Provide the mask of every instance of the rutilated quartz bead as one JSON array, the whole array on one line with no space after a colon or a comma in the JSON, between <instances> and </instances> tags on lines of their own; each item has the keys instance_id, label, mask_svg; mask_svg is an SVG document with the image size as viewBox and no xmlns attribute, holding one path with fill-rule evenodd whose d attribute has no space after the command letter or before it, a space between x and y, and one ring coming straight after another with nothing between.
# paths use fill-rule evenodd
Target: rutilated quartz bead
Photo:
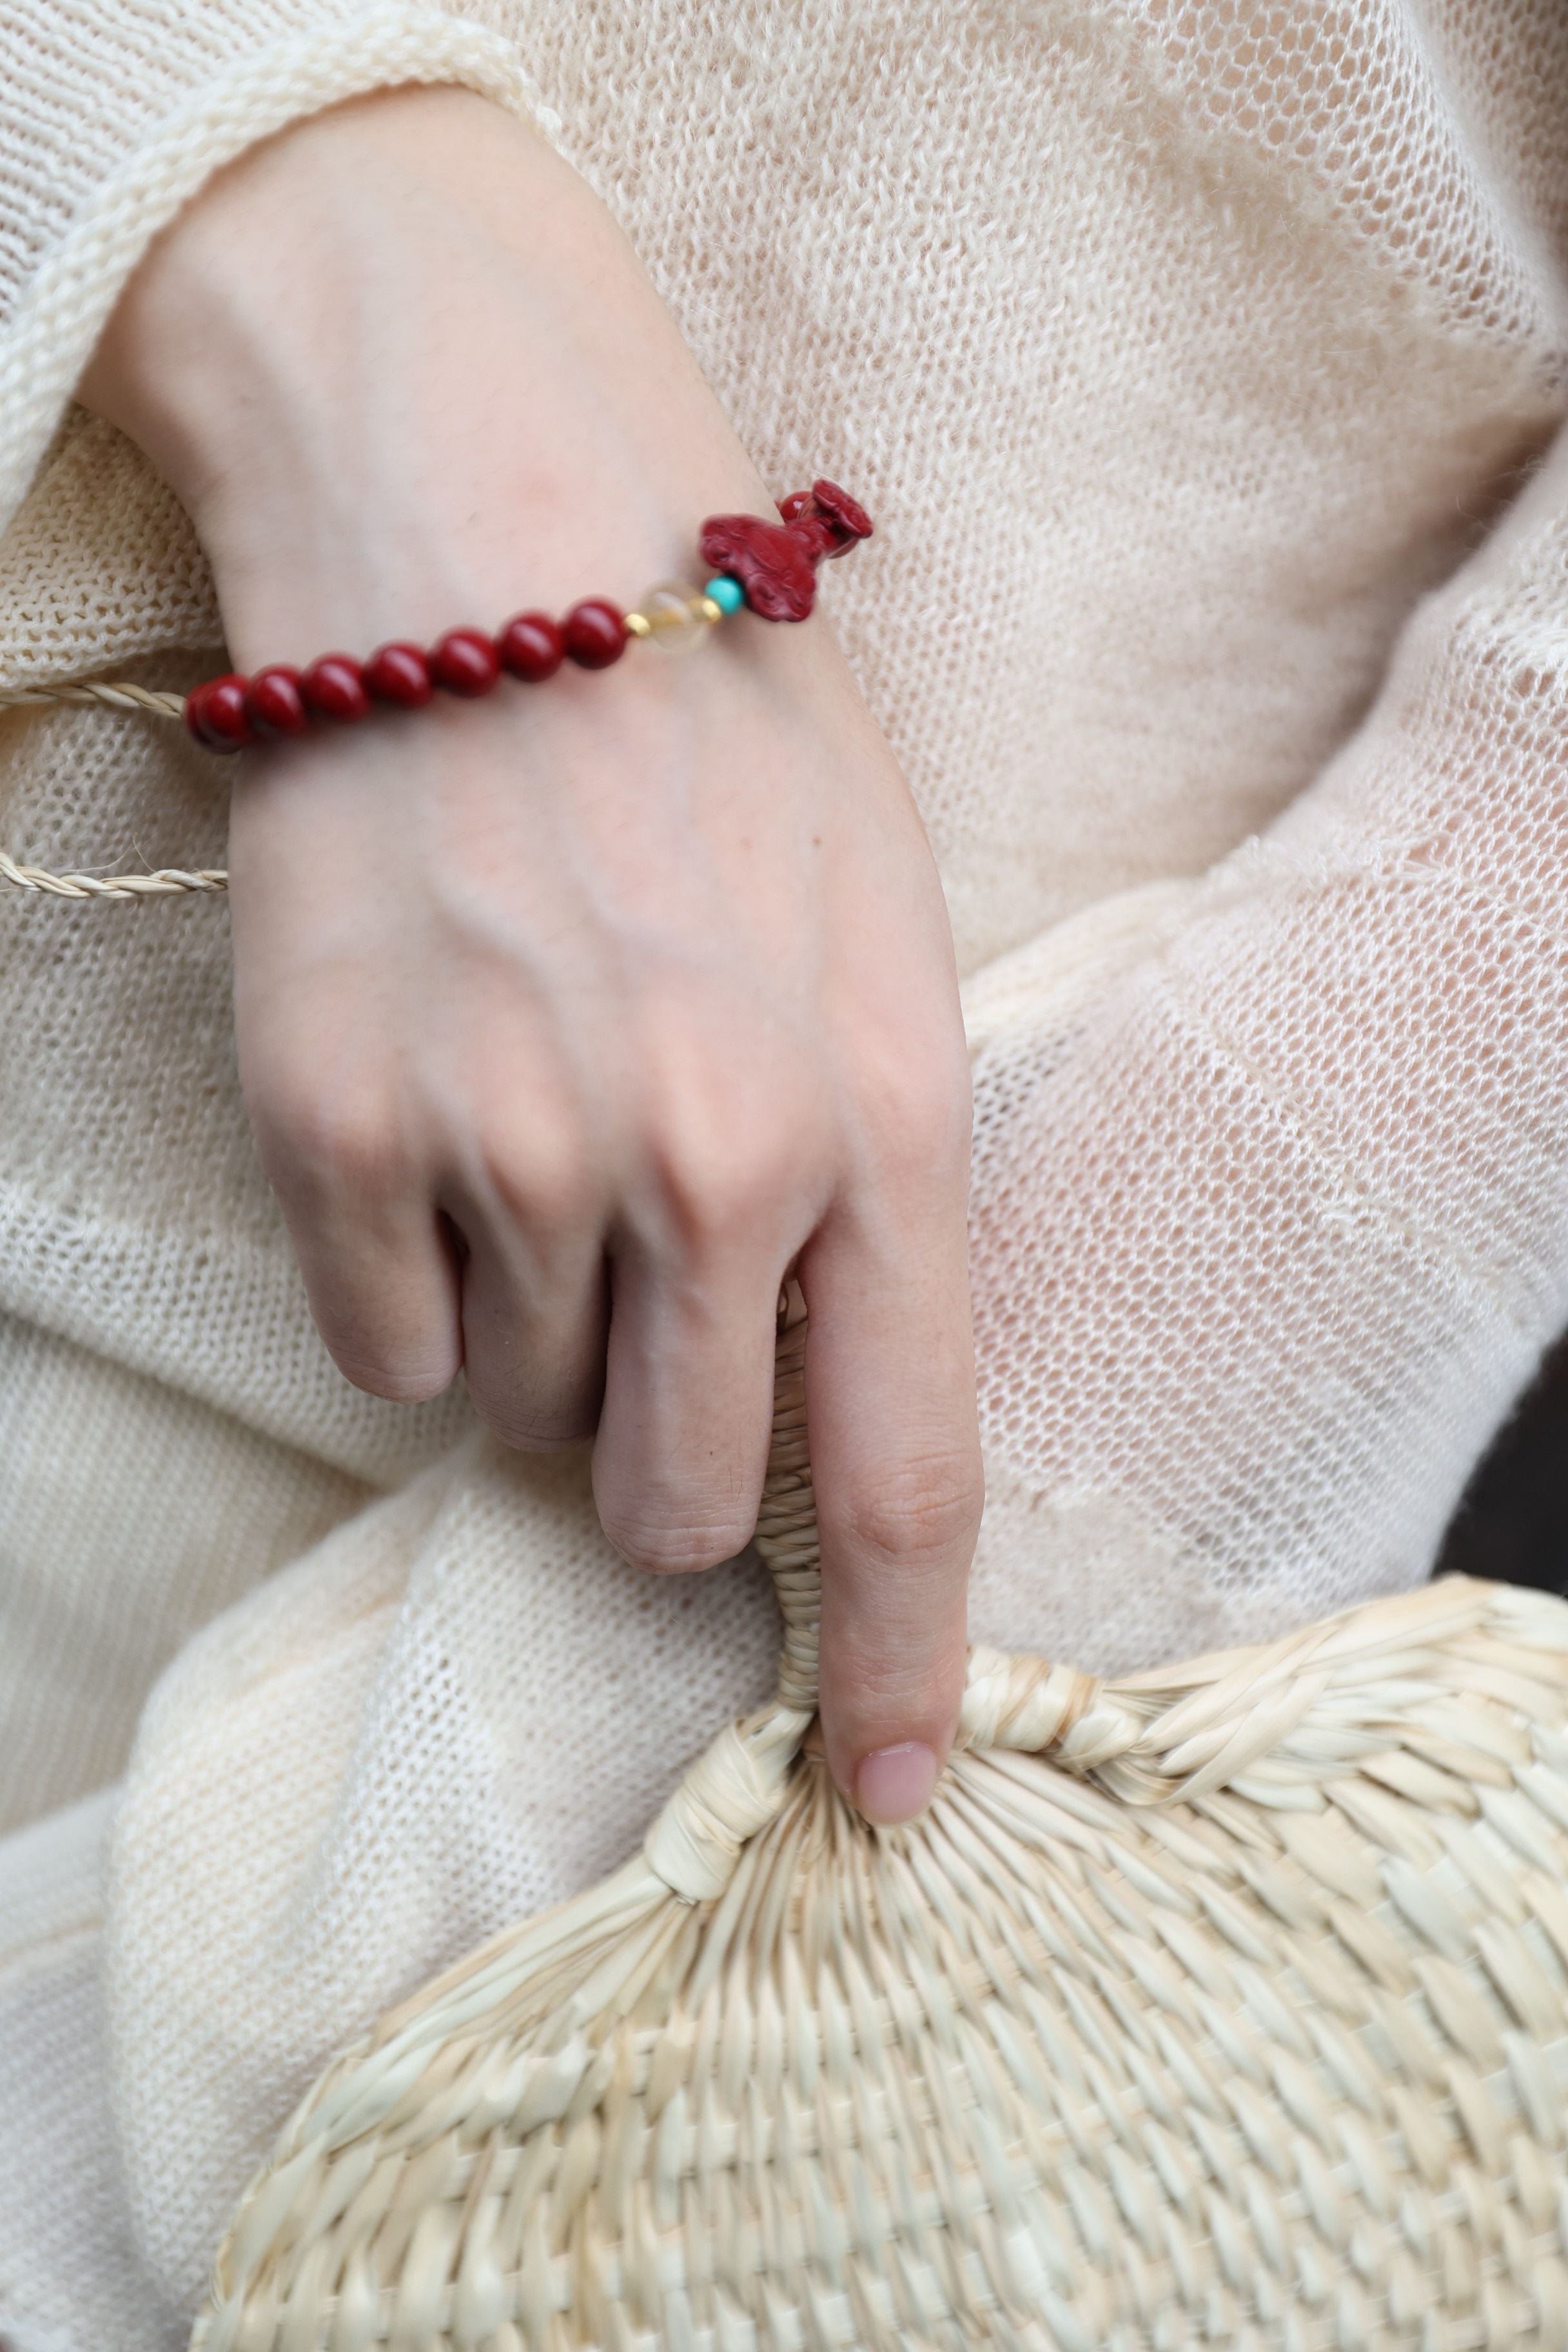
<instances>
[{"instance_id":1,"label":"rutilated quartz bead","mask_svg":"<svg viewBox=\"0 0 1568 2352\"><path fill-rule=\"evenodd\" d=\"M691 653L704 642L711 625L704 614L702 593L683 583L664 581L647 591L639 601L638 611L647 623L647 638L663 650L677 656Z\"/></svg>"}]
</instances>

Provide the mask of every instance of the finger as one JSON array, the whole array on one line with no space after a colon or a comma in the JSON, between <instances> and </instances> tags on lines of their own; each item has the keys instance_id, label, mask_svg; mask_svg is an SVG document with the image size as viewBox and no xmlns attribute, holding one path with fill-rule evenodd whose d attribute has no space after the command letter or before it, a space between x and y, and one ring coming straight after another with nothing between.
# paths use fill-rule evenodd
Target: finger
<instances>
[{"instance_id":1,"label":"finger","mask_svg":"<svg viewBox=\"0 0 1568 2352\"><path fill-rule=\"evenodd\" d=\"M592 1434L602 1393L606 1314L603 1239L608 1198L606 1172L563 1087L550 1084L548 1063L525 1068L492 1066L482 1084L459 1065L450 1073L451 1098L443 1125L442 1205L463 1237L462 1329L468 1388L480 1417L508 1443L531 1451L581 1441Z\"/></svg>"},{"instance_id":2,"label":"finger","mask_svg":"<svg viewBox=\"0 0 1568 2352\"><path fill-rule=\"evenodd\" d=\"M346 1013L322 1038L320 1025L283 1005L266 1025L258 1022L242 992L236 1000L240 1080L258 1153L286 1220L317 1328L339 1369L360 1389L398 1402L426 1401L447 1389L463 1362L458 1268L423 1156L411 1138L393 1087L369 1075L382 1058L366 1048L351 1056L340 1044L355 1027Z\"/></svg>"},{"instance_id":3,"label":"finger","mask_svg":"<svg viewBox=\"0 0 1568 2352\"><path fill-rule=\"evenodd\" d=\"M951 1743L964 1685L966 1586L980 1518L982 1493L963 1217L950 1212L912 1232L890 1231L889 1222L836 1211L804 1254L799 1276L809 1311L805 1371L807 1421L822 1557L820 1706L826 1757L838 1786L872 1821L902 1822L924 1810Z\"/></svg>"},{"instance_id":4,"label":"finger","mask_svg":"<svg viewBox=\"0 0 1568 2352\"><path fill-rule=\"evenodd\" d=\"M611 1313L604 1404L594 1455L594 1486L601 1521L611 1540L632 1563L660 1572L697 1570L716 1565L742 1550L754 1530L765 1469L771 1423L773 1339L779 1278L787 1253L733 1254L726 1261L672 1266L637 1249L623 1249L611 1263Z\"/></svg>"},{"instance_id":5,"label":"finger","mask_svg":"<svg viewBox=\"0 0 1568 2352\"><path fill-rule=\"evenodd\" d=\"M469 1391L480 1417L509 1444L530 1451L576 1443L592 1436L597 1420L604 1383L607 1298L602 1248L596 1227L560 1236L546 1249L534 1245L514 1226L498 1231L476 1219L470 1236L462 1287L463 1343Z\"/></svg>"},{"instance_id":6,"label":"finger","mask_svg":"<svg viewBox=\"0 0 1568 2352\"><path fill-rule=\"evenodd\" d=\"M287 1177L277 1186L316 1326L335 1364L356 1387L395 1402L424 1402L446 1391L463 1361L458 1276L454 1254L435 1203L422 1186L391 1184L381 1171L361 1178L342 1160L329 1183Z\"/></svg>"}]
</instances>

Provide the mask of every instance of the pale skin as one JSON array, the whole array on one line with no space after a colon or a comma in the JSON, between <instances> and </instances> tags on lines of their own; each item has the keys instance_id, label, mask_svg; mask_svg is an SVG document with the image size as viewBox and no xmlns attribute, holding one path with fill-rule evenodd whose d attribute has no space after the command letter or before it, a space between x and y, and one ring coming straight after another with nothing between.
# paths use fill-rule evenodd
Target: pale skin
<instances>
[{"instance_id":1,"label":"pale skin","mask_svg":"<svg viewBox=\"0 0 1568 2352\"><path fill-rule=\"evenodd\" d=\"M766 1457L776 1296L793 1266L808 1303L807 1408L824 1554L822 1729L835 1778L873 1819L907 1819L923 1806L952 1732L963 1683L965 1588L982 1500L965 1260L970 1094L952 944L931 851L898 768L820 614L797 628L742 618L689 663L636 647L619 666L246 754L233 793L229 852L240 1077L261 1157L288 1221L321 1337L349 1380L393 1400L433 1398L464 1369L478 1413L509 1444L536 1449L593 1440L594 1492L606 1534L631 1562L654 1570L702 1570L734 1555L752 1533ZM134 437L186 502L214 566L230 650L239 669L412 637L692 575L695 525L714 510L772 511L763 485L623 236L583 184L530 130L467 92L408 89L336 109L252 152L211 184L161 240L129 287L84 381L81 397Z\"/></svg>"}]
</instances>

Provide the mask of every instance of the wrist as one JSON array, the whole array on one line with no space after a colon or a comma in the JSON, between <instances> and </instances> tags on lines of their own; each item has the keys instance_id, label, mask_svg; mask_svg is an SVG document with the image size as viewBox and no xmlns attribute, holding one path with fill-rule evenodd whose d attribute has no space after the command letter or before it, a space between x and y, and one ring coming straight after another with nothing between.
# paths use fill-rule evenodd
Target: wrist
<instances>
[{"instance_id":1,"label":"wrist","mask_svg":"<svg viewBox=\"0 0 1568 2352\"><path fill-rule=\"evenodd\" d=\"M429 635L461 619L493 621L522 602L566 603L595 591L630 598L647 579L689 567L695 523L713 508L766 507L765 493L630 249L588 189L532 132L468 92L395 92L305 122L220 176L161 243L129 289L82 386L83 397L135 437L188 506L215 568L230 641L238 659L294 658L330 641Z\"/></svg>"}]
</instances>

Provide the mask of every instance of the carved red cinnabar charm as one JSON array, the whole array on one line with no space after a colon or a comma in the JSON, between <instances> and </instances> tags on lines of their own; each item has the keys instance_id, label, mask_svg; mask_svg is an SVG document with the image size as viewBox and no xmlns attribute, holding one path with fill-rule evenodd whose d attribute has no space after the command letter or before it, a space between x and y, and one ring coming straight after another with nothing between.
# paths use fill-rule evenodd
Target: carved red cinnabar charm
<instances>
[{"instance_id":1,"label":"carved red cinnabar charm","mask_svg":"<svg viewBox=\"0 0 1568 2352\"><path fill-rule=\"evenodd\" d=\"M872 522L859 504L832 482L819 478L807 492L795 493L778 505L782 521L777 525L747 513L710 518L702 526L699 547L704 563L740 581L752 611L770 621L798 622L809 617L815 604L816 567L823 560L837 557L872 532Z\"/></svg>"},{"instance_id":2,"label":"carved red cinnabar charm","mask_svg":"<svg viewBox=\"0 0 1568 2352\"><path fill-rule=\"evenodd\" d=\"M763 619L783 622L800 622L811 614L816 596L815 562L802 538L787 528L745 513L710 519L703 526L699 547L703 563L738 580L749 608Z\"/></svg>"},{"instance_id":3,"label":"carved red cinnabar charm","mask_svg":"<svg viewBox=\"0 0 1568 2352\"><path fill-rule=\"evenodd\" d=\"M863 507L839 486L820 478L809 491L794 493L779 502L779 511L786 524L815 538L820 533L826 534L822 541L823 552L833 558L846 553L858 541L873 536L873 523Z\"/></svg>"},{"instance_id":4,"label":"carved red cinnabar charm","mask_svg":"<svg viewBox=\"0 0 1568 2352\"><path fill-rule=\"evenodd\" d=\"M814 610L816 568L873 534L866 510L837 484L820 479L779 502L777 521L749 514L710 517L701 527L700 551L712 574L701 588L667 580L647 592L642 608L625 612L603 597L584 598L558 621L540 610L520 613L493 635L468 625L448 631L428 649L401 639L381 646L363 663L343 653L323 656L303 671L275 663L249 678L230 673L193 688L181 705L185 725L206 750L227 752L297 735L312 724L352 725L369 718L374 708L413 711L429 703L437 691L467 700L489 695L504 672L531 686L552 677L566 661L587 672L611 667L633 641L648 640L673 654L702 643L717 625L746 607L766 621L801 622Z\"/></svg>"}]
</instances>

